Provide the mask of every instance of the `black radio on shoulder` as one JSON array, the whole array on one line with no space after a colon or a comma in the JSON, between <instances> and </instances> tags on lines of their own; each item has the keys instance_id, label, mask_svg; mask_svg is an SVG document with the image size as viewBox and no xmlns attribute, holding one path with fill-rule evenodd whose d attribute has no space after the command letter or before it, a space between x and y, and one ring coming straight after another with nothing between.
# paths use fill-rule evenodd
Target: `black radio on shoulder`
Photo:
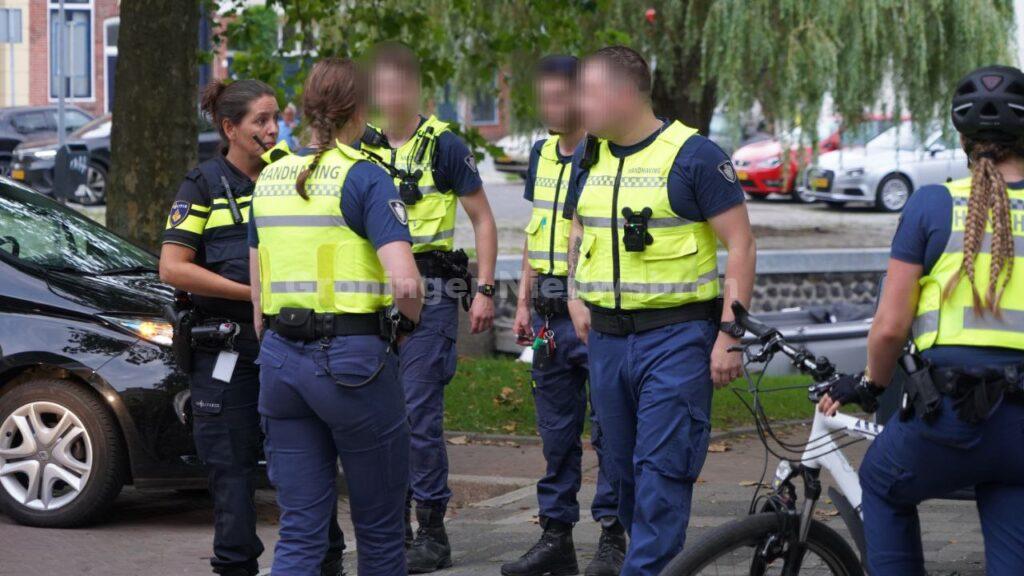
<instances>
[{"instance_id":1,"label":"black radio on shoulder","mask_svg":"<svg viewBox=\"0 0 1024 576\"><path fill-rule=\"evenodd\" d=\"M653 243L653 238L648 230L648 222L652 214L652 210L649 206L644 208L639 212L634 212L630 207L624 207L621 212L625 219L623 231L623 243L627 252L641 252L645 250L646 246Z\"/></svg>"},{"instance_id":2,"label":"black radio on shoulder","mask_svg":"<svg viewBox=\"0 0 1024 576\"><path fill-rule=\"evenodd\" d=\"M399 194L403 202L408 206L415 205L422 197L422 193L418 185L419 180L422 175L422 170L417 170L413 173L409 173L402 170L400 174Z\"/></svg>"},{"instance_id":3,"label":"black radio on shoulder","mask_svg":"<svg viewBox=\"0 0 1024 576\"><path fill-rule=\"evenodd\" d=\"M599 142L596 136L590 135L585 136L584 150L579 163L581 169L588 170L598 162Z\"/></svg>"},{"instance_id":4,"label":"black radio on shoulder","mask_svg":"<svg viewBox=\"0 0 1024 576\"><path fill-rule=\"evenodd\" d=\"M377 148L390 148L390 145L386 136L383 132L376 130L368 125L364 130L364 132L360 139L362 144Z\"/></svg>"}]
</instances>

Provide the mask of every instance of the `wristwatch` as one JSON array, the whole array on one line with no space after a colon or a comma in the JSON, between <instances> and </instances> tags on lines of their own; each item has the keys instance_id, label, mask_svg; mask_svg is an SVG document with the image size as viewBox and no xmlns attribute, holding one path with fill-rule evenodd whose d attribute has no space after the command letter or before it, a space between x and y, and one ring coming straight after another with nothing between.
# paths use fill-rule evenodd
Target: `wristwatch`
<instances>
[{"instance_id":1,"label":"wristwatch","mask_svg":"<svg viewBox=\"0 0 1024 576\"><path fill-rule=\"evenodd\" d=\"M477 293L484 295L484 296L493 297L495 293L495 286L492 284L478 284L477 289Z\"/></svg>"},{"instance_id":2,"label":"wristwatch","mask_svg":"<svg viewBox=\"0 0 1024 576\"><path fill-rule=\"evenodd\" d=\"M728 321L724 322L721 322L719 326L719 330L737 339L741 338L745 335L746 331L741 325L733 321Z\"/></svg>"}]
</instances>

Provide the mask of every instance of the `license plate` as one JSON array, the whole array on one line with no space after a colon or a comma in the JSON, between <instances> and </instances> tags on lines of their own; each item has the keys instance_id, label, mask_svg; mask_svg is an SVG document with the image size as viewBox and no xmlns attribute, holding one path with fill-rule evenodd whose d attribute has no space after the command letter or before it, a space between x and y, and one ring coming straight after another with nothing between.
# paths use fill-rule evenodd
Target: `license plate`
<instances>
[{"instance_id":1,"label":"license plate","mask_svg":"<svg viewBox=\"0 0 1024 576\"><path fill-rule=\"evenodd\" d=\"M11 178L17 180L24 181L26 178L25 171L20 169L13 169L11 172Z\"/></svg>"},{"instance_id":2,"label":"license plate","mask_svg":"<svg viewBox=\"0 0 1024 576\"><path fill-rule=\"evenodd\" d=\"M748 174L747 172L742 170L738 170L736 173L739 180L748 180Z\"/></svg>"},{"instance_id":3,"label":"license plate","mask_svg":"<svg viewBox=\"0 0 1024 576\"><path fill-rule=\"evenodd\" d=\"M811 179L810 183L812 188L820 190L827 190L829 187L829 183L827 178L821 177Z\"/></svg>"}]
</instances>

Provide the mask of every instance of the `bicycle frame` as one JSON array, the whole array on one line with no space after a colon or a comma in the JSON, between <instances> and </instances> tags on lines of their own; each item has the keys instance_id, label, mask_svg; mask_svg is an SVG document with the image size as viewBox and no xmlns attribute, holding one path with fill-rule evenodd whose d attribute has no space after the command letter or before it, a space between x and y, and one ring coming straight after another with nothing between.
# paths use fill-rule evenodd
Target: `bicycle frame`
<instances>
[{"instance_id":1,"label":"bicycle frame","mask_svg":"<svg viewBox=\"0 0 1024 576\"><path fill-rule=\"evenodd\" d=\"M806 467L818 469L824 468L831 474L840 491L846 498L855 511L861 514L862 491L856 471L842 452L835 439L835 433L843 433L851 437L858 437L871 441L881 433L884 427L866 420L840 413L833 416L827 416L816 410L810 433L811 439L799 462Z\"/></svg>"}]
</instances>

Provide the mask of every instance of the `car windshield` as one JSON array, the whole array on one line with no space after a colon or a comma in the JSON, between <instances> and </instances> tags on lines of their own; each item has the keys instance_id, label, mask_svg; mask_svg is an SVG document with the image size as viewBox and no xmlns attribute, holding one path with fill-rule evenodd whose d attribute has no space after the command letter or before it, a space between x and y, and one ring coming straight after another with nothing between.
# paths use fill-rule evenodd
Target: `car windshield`
<instances>
[{"instance_id":1,"label":"car windshield","mask_svg":"<svg viewBox=\"0 0 1024 576\"><path fill-rule=\"evenodd\" d=\"M844 146L863 146L886 130L892 128L894 124L891 120L866 120L855 126L844 128L842 135L842 142Z\"/></svg>"},{"instance_id":2,"label":"car windshield","mask_svg":"<svg viewBox=\"0 0 1024 576\"><path fill-rule=\"evenodd\" d=\"M96 275L156 270L157 260L154 255L122 238L79 213L28 189L11 183L0 181L0 251L6 259L47 269L81 274Z\"/></svg>"},{"instance_id":3,"label":"car windshield","mask_svg":"<svg viewBox=\"0 0 1024 576\"><path fill-rule=\"evenodd\" d=\"M839 127L839 123L838 119L830 116L820 116L816 126L816 135L810 135L816 137L816 139L823 139L827 138L835 132ZM783 134L782 138L784 141L799 142L803 135L803 127L797 126L790 132Z\"/></svg>"},{"instance_id":4,"label":"car windshield","mask_svg":"<svg viewBox=\"0 0 1024 576\"><path fill-rule=\"evenodd\" d=\"M886 130L866 144L866 148L910 150L914 150L920 148L922 144L918 134L911 122L903 122Z\"/></svg>"},{"instance_id":5,"label":"car windshield","mask_svg":"<svg viewBox=\"0 0 1024 576\"><path fill-rule=\"evenodd\" d=\"M111 117L108 115L93 120L87 123L71 134L71 138L80 139L97 138L109 136L111 127Z\"/></svg>"}]
</instances>

